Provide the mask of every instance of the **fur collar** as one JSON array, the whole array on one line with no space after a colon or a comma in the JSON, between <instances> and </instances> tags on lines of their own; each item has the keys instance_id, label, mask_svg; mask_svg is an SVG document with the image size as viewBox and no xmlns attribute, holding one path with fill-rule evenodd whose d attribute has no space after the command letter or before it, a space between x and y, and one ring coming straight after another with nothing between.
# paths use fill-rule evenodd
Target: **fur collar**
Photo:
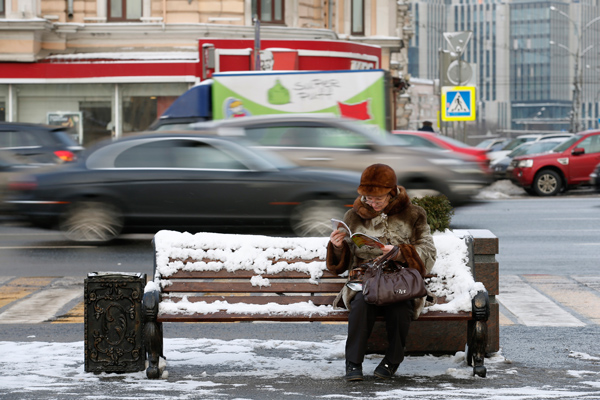
<instances>
[{"instance_id":1,"label":"fur collar","mask_svg":"<svg viewBox=\"0 0 600 400\"><path fill-rule=\"evenodd\" d=\"M387 207L379 213L375 211L372 207L362 200L363 196L359 196L355 201L353 205L353 210L362 218L368 220L372 219L381 214L392 215L401 213L404 210L411 205L410 199L404 187L398 185L397 190L397 195L391 199Z\"/></svg>"}]
</instances>

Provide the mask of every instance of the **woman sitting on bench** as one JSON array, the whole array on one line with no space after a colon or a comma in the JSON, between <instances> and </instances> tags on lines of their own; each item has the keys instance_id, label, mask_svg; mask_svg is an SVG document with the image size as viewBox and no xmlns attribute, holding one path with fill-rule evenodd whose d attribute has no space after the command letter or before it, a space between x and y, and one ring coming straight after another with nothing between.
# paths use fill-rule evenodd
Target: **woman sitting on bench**
<instances>
[{"instance_id":1,"label":"woman sitting on bench","mask_svg":"<svg viewBox=\"0 0 600 400\"><path fill-rule=\"evenodd\" d=\"M412 204L404 188L398 185L394 170L385 164L374 164L364 170L358 190L359 196L355 201L352 209L348 210L344 217L344 221L352 232L361 232L379 239L385 246L381 249L365 246L358 248L344 230L335 230L331 235L327 250L327 269L338 274L381 256L392 250L395 245L400 248L396 261L403 262L418 269L422 276L430 272L436 260L436 250L427 220L426 212L420 207ZM421 298L385 306L372 305L365 302L362 292L353 290L344 285L334 305L338 305L341 299L349 311L348 324L348 336L346 344L346 381L363 380L362 364L365 354L368 340L375 322L376 316L384 314L389 345L383 359L373 373L378 377L384 379L391 378L404 358L404 349L411 319L417 319L425 303L425 298Z\"/></svg>"}]
</instances>

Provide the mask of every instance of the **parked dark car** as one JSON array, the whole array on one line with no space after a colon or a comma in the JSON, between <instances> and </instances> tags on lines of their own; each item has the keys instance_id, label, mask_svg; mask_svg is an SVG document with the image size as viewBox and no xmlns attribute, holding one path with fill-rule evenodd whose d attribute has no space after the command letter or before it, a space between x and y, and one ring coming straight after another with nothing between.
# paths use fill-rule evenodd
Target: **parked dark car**
<instances>
[{"instance_id":1,"label":"parked dark car","mask_svg":"<svg viewBox=\"0 0 600 400\"><path fill-rule=\"evenodd\" d=\"M331 230L330 218L340 218L356 198L361 174L347 171L315 170L298 167L276 155L245 146L239 138L226 138L215 135L181 134L156 134L138 135L100 145L82 156L77 162L63 165L46 172L26 175L10 184L10 202L36 226L59 229L68 238L75 241L106 242L126 232L154 232L161 230L231 232L270 230L306 236L328 236Z\"/></svg>"},{"instance_id":2,"label":"parked dark car","mask_svg":"<svg viewBox=\"0 0 600 400\"><path fill-rule=\"evenodd\" d=\"M334 168L361 172L369 165L380 162L390 165L396 172L399 184L405 187L411 196L425 194L444 194L454 206L466 204L484 187L491 183L491 174L484 173L476 161L438 150L412 147L398 135L393 135L388 132L360 124L355 121L318 114L282 114L247 117L196 123L190 126L194 129L217 132L226 131L241 135L262 147L278 153L296 164L309 167Z\"/></svg>"},{"instance_id":3,"label":"parked dark car","mask_svg":"<svg viewBox=\"0 0 600 400\"><path fill-rule=\"evenodd\" d=\"M0 122L0 150L9 152L16 156L21 162L29 164L56 164L74 161L83 149L70 135L64 127L50 126L37 124L6 122Z\"/></svg>"},{"instance_id":4,"label":"parked dark car","mask_svg":"<svg viewBox=\"0 0 600 400\"><path fill-rule=\"evenodd\" d=\"M590 184L594 187L597 192L600 192L600 163L598 164L597 164L594 170L590 175Z\"/></svg>"}]
</instances>

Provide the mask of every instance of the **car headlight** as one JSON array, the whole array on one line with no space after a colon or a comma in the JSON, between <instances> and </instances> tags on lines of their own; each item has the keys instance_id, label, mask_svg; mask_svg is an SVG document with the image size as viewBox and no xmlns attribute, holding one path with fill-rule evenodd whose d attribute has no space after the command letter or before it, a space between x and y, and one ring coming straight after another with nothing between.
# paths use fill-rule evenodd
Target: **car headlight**
<instances>
[{"instance_id":1,"label":"car headlight","mask_svg":"<svg viewBox=\"0 0 600 400\"><path fill-rule=\"evenodd\" d=\"M533 167L533 159L528 159L524 160L521 160L519 161L517 166L520 168L529 168Z\"/></svg>"}]
</instances>

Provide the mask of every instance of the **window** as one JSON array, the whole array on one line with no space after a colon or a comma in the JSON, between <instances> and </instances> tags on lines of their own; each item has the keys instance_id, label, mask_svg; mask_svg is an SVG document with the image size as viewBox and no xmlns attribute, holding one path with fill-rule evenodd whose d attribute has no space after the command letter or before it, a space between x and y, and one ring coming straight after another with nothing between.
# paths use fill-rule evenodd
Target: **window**
<instances>
[{"instance_id":1,"label":"window","mask_svg":"<svg viewBox=\"0 0 600 400\"><path fill-rule=\"evenodd\" d=\"M259 19L261 22L277 24L284 24L284 0L255 0L253 14L258 15Z\"/></svg>"},{"instance_id":2,"label":"window","mask_svg":"<svg viewBox=\"0 0 600 400\"><path fill-rule=\"evenodd\" d=\"M578 148L582 148L585 150L585 154L596 153L600 152L600 141L599 143L600 136L596 135L597 136L591 136L585 139L575 147Z\"/></svg>"},{"instance_id":3,"label":"window","mask_svg":"<svg viewBox=\"0 0 600 400\"><path fill-rule=\"evenodd\" d=\"M29 132L23 131L2 131L0 134L0 148L9 148L40 147L40 145L36 139L35 135Z\"/></svg>"},{"instance_id":4,"label":"window","mask_svg":"<svg viewBox=\"0 0 600 400\"><path fill-rule=\"evenodd\" d=\"M5 1L4 0L0 0L0 16L4 16L6 12L5 9L5 3L4 5Z\"/></svg>"},{"instance_id":5,"label":"window","mask_svg":"<svg viewBox=\"0 0 600 400\"><path fill-rule=\"evenodd\" d=\"M239 161L223 151L206 143L190 140L159 140L132 147L122 152L115 160L115 168L174 168L197 169L247 169L247 167Z\"/></svg>"},{"instance_id":6,"label":"window","mask_svg":"<svg viewBox=\"0 0 600 400\"><path fill-rule=\"evenodd\" d=\"M142 15L142 0L108 0L108 15L107 17L108 21L116 22L123 21L139 21Z\"/></svg>"},{"instance_id":7,"label":"window","mask_svg":"<svg viewBox=\"0 0 600 400\"><path fill-rule=\"evenodd\" d=\"M351 7L351 35L364 35L364 0L352 0Z\"/></svg>"}]
</instances>

